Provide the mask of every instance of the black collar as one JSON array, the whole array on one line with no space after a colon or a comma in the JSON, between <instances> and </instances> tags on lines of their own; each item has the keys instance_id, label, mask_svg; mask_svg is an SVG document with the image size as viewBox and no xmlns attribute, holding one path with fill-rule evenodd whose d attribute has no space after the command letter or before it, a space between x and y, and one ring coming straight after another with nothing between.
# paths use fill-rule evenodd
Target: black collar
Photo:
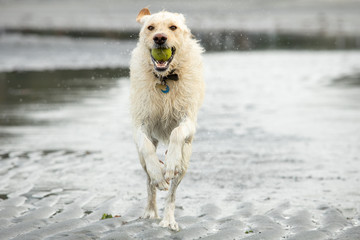
<instances>
[{"instance_id":1,"label":"black collar","mask_svg":"<svg viewBox=\"0 0 360 240\"><path fill-rule=\"evenodd\" d=\"M179 78L178 74L174 73L176 70L177 69L172 69L174 70L171 70L167 76L164 76L162 77L158 75L154 72L154 76L159 79L160 79L160 81L172 80L175 81L179 80Z\"/></svg>"}]
</instances>

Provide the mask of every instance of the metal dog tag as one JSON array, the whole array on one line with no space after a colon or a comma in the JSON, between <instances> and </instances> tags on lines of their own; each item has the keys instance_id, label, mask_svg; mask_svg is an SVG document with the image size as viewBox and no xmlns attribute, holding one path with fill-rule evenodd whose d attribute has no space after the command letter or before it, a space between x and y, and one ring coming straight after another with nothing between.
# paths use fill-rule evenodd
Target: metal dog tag
<instances>
[{"instance_id":1,"label":"metal dog tag","mask_svg":"<svg viewBox=\"0 0 360 240\"><path fill-rule=\"evenodd\" d=\"M155 87L159 89L164 93L168 93L169 91L169 86L167 85L165 85L158 83L157 82Z\"/></svg>"}]
</instances>

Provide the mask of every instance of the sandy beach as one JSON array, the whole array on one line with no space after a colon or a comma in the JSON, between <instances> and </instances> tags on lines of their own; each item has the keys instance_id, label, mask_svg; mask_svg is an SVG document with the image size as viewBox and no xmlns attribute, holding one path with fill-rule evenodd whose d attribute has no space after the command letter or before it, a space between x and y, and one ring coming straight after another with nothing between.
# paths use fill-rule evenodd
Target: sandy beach
<instances>
[{"instance_id":1,"label":"sandy beach","mask_svg":"<svg viewBox=\"0 0 360 240\"><path fill-rule=\"evenodd\" d=\"M233 239L278 239L317 240L322 239L355 240L360 238L359 172L360 126L359 63L360 51L256 51L248 52L209 53L204 56L207 93L204 105L199 115L198 127L189 170L178 191L175 213L181 229L178 233L157 226L160 220L140 220L146 200L145 176L138 161L131 134L129 111L129 77L68 80L60 83L67 87L39 89L29 86L16 92L14 87L10 95L1 104L0 154L0 239ZM165 193L161 192L158 197L161 217ZM122 216L117 218L100 220L104 213ZM161 146L158 151L160 160L164 158L165 147ZM67 56L69 62L77 58L75 54Z\"/></svg>"},{"instance_id":2,"label":"sandy beach","mask_svg":"<svg viewBox=\"0 0 360 240\"><path fill-rule=\"evenodd\" d=\"M89 0L69 1L18 0L14 1L0 0L0 240L57 240L130 239L303 240L360 240L360 3L356 0L311 0L177 1L152 1L150 6L146 1ZM187 23L207 51L204 55L206 98L199 114L198 125L188 172L178 189L175 214L181 231L175 232L158 226L159 220L141 219L146 201L146 178L138 159L132 136L129 109L129 66L130 54L136 43L139 26L135 21L136 14L146 5L154 12L164 9L181 12L186 16ZM166 192L158 192L159 216L163 215ZM159 159L164 160L167 146L159 146L158 152ZM101 220L105 213L116 217Z\"/></svg>"}]
</instances>

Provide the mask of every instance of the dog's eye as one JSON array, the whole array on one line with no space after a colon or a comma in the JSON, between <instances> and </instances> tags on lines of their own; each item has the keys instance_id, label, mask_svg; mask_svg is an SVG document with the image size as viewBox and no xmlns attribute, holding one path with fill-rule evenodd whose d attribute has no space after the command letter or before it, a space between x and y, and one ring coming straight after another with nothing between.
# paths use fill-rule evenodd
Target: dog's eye
<instances>
[{"instance_id":1,"label":"dog's eye","mask_svg":"<svg viewBox=\"0 0 360 240\"><path fill-rule=\"evenodd\" d=\"M150 25L149 27L148 25L148 30L152 31L153 29L154 31L154 27Z\"/></svg>"},{"instance_id":2,"label":"dog's eye","mask_svg":"<svg viewBox=\"0 0 360 240\"><path fill-rule=\"evenodd\" d=\"M173 25L173 26L168 27L173 31L174 31L178 28L177 27Z\"/></svg>"}]
</instances>

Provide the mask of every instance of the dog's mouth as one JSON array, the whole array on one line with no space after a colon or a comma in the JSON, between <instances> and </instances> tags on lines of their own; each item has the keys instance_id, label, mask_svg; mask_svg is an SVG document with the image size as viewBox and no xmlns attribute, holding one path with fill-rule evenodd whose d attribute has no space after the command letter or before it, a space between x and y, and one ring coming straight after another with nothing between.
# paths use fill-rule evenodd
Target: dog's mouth
<instances>
[{"instance_id":1,"label":"dog's mouth","mask_svg":"<svg viewBox=\"0 0 360 240\"><path fill-rule=\"evenodd\" d=\"M170 65L170 64L174 57L176 51L175 47L172 47L168 49L160 48L154 48L150 50L150 54L152 61L154 65L155 70L158 71L163 72L161 71L166 71ZM171 51L171 55L167 52L165 51ZM167 56L170 55L170 57Z\"/></svg>"}]
</instances>

